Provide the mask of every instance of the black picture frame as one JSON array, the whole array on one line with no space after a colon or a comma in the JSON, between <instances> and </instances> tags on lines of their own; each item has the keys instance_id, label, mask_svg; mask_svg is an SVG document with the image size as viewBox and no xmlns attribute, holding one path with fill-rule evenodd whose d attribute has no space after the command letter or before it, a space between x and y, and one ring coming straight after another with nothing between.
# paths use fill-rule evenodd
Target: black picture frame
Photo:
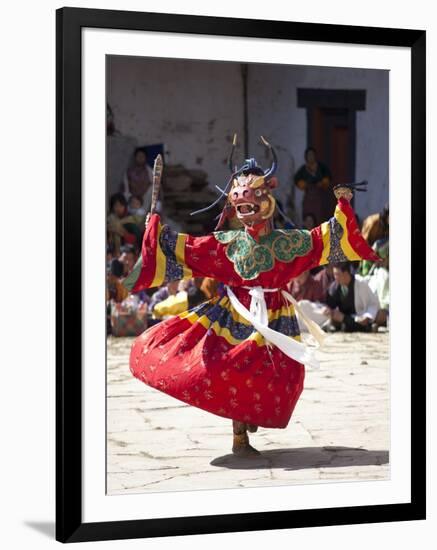
<instances>
[{"instance_id":1,"label":"black picture frame","mask_svg":"<svg viewBox=\"0 0 437 550\"><path fill-rule=\"evenodd\" d=\"M57 224L56 407L56 540L70 542L167 536L319 526L418 520L426 518L425 486L426 482L425 428L426 424L425 383L425 332L416 323L412 323L411 378L411 444L411 503L220 515L82 523L81 390L82 317L81 254L82 229L81 210L82 199L81 184L81 75L82 59L81 32L83 28L122 29L259 38L392 46L410 48L412 79L411 98L412 114L411 127L412 149L411 191L412 197L412 288L425 289L425 271L421 268L425 254L425 70L426 34L424 30L414 30L196 16L73 8L61 8L56 12L57 114ZM412 319L425 318L425 300L412 300Z\"/></svg>"}]
</instances>

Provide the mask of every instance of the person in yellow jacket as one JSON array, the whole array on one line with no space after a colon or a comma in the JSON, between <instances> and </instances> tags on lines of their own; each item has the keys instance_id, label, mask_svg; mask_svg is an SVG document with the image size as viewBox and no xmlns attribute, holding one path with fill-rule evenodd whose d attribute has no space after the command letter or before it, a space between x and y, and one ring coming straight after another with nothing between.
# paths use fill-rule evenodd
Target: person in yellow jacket
<instances>
[{"instance_id":1,"label":"person in yellow jacket","mask_svg":"<svg viewBox=\"0 0 437 550\"><path fill-rule=\"evenodd\" d=\"M179 290L176 294L170 295L164 300L160 302L155 305L152 311L152 315L154 319L165 319L181 313L188 309L188 295L186 290Z\"/></svg>"}]
</instances>

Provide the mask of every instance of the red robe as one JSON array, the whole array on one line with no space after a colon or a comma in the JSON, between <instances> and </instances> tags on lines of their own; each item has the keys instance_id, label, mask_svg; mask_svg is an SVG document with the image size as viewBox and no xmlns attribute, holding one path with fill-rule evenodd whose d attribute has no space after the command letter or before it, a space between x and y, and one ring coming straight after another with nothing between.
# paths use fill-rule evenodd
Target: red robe
<instances>
[{"instance_id":1,"label":"red robe","mask_svg":"<svg viewBox=\"0 0 437 550\"><path fill-rule=\"evenodd\" d=\"M285 428L302 391L305 372L304 365L290 358L276 347L268 347L264 338L247 320L235 311L226 293L222 291L215 298L149 328L133 342L130 358L130 371L139 380L184 402L223 417L270 428ZM243 305L249 309L251 298L247 287L259 286L271 289L285 289L290 280L304 271L329 262L366 259L377 261L378 257L361 236L350 203L340 198L333 218L312 230L278 230L256 241L243 230L219 231L200 238L174 232L167 226L162 226L158 214L152 216L144 235L141 258L124 284L133 292L160 285L168 281L194 277L211 277L229 286ZM269 327L300 341L299 327L293 308L279 291L265 293Z\"/></svg>"}]
</instances>

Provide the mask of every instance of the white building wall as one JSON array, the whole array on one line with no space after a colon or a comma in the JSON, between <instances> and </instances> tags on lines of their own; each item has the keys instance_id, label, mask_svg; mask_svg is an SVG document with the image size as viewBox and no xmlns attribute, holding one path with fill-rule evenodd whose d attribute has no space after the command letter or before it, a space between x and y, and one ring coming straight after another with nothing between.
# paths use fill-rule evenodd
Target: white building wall
<instances>
[{"instance_id":1,"label":"white building wall","mask_svg":"<svg viewBox=\"0 0 437 550\"><path fill-rule=\"evenodd\" d=\"M210 175L210 184L223 186L230 175L226 163L233 132L243 133L243 100L241 66L236 63L229 63L117 57L112 57L108 74L108 100L113 110L116 127L122 134L134 137L140 145L164 142L168 161L172 164L182 163L189 169L203 169Z\"/></svg>"},{"instance_id":2,"label":"white building wall","mask_svg":"<svg viewBox=\"0 0 437 550\"><path fill-rule=\"evenodd\" d=\"M226 163L231 137L235 131L243 141L244 111L241 66L236 63L229 63L116 57L111 59L108 83L108 99L114 113L116 127L122 134L134 137L139 145L164 142L170 163L182 163L188 168L200 168L208 172L210 184L223 186L229 175ZM284 203L290 193L295 193L298 222L302 193L293 186L293 174L303 162L303 154L307 144L306 110L297 107L297 88L366 89L366 110L357 112L356 180L369 180L369 192L356 194L355 209L361 218L380 210L388 198L388 72L374 70L268 65L249 65L248 88L249 153L265 166L270 162L259 139L261 134L268 138L275 147L279 158L279 182L278 196ZM239 163L243 161L242 144L236 154Z\"/></svg>"},{"instance_id":3,"label":"white building wall","mask_svg":"<svg viewBox=\"0 0 437 550\"><path fill-rule=\"evenodd\" d=\"M379 211L388 199L388 91L389 79L387 71L333 68L266 65L249 66L249 78L250 146L256 155L260 146L256 144L258 134L264 134L277 149L280 163L279 177L281 186L280 197L284 200L285 196L294 191L299 214L302 197L302 192L293 188L292 176L303 162L304 151L307 146L307 132L306 109L297 107L297 88L345 89L366 89L366 111L357 111L356 168L356 181L369 180L369 192L356 194L355 208L360 217Z\"/></svg>"}]
</instances>

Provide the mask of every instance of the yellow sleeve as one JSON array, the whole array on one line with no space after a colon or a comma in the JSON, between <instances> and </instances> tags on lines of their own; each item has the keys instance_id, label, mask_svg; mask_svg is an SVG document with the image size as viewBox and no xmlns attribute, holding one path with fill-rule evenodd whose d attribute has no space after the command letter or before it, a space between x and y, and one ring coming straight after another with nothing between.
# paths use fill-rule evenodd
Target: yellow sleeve
<instances>
[{"instance_id":1,"label":"yellow sleeve","mask_svg":"<svg viewBox=\"0 0 437 550\"><path fill-rule=\"evenodd\" d=\"M355 214L351 206L347 200L341 198L338 202L334 215L331 219L312 230L313 238L313 242L321 241L321 252L318 264L337 263L342 262L363 260L380 261L379 257L375 252L367 243L360 232L355 219Z\"/></svg>"}]
</instances>

